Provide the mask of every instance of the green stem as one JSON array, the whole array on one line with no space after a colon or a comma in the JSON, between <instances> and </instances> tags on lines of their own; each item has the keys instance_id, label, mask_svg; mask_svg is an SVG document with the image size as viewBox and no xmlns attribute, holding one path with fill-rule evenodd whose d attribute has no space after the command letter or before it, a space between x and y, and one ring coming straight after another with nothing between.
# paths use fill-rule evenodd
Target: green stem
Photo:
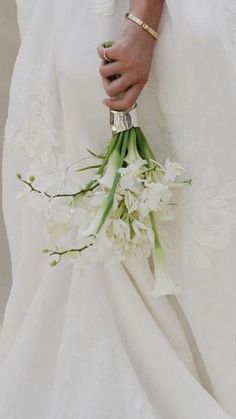
<instances>
[{"instance_id":1,"label":"green stem","mask_svg":"<svg viewBox=\"0 0 236 419\"><path fill-rule=\"evenodd\" d=\"M155 160L156 160L155 156L145 136L141 129L138 126L136 129L136 133L137 133L140 139L142 139L143 143L143 145L145 148L145 152L146 152L150 159Z\"/></svg>"},{"instance_id":2,"label":"green stem","mask_svg":"<svg viewBox=\"0 0 236 419\"><path fill-rule=\"evenodd\" d=\"M20 181L24 183L29 186L31 190L30 192L35 192L41 194L43 193L43 192L32 186L32 183L27 181L26 180L21 178ZM49 198L51 197L48 193L44 192L44 195L45 195Z\"/></svg>"},{"instance_id":3,"label":"green stem","mask_svg":"<svg viewBox=\"0 0 236 419\"><path fill-rule=\"evenodd\" d=\"M81 172L93 169L96 169L100 167L100 165L89 165L91 166L87 166L80 169L75 170L75 172Z\"/></svg>"},{"instance_id":4,"label":"green stem","mask_svg":"<svg viewBox=\"0 0 236 419\"><path fill-rule=\"evenodd\" d=\"M70 253L80 253L91 246L92 246L92 242L91 244L84 246L80 248L76 248L68 249L64 251L58 251L54 250L46 249L43 250L43 253L48 253L50 257L54 256L58 256L58 260L56 261L57 260L52 261L52 265L50 266L55 266L60 263L62 257L67 254Z\"/></svg>"},{"instance_id":5,"label":"green stem","mask_svg":"<svg viewBox=\"0 0 236 419\"><path fill-rule=\"evenodd\" d=\"M91 150L87 148L88 153L90 154L94 157L99 158L97 159L102 159L106 156L101 154L99 154L101 155L97 154Z\"/></svg>"},{"instance_id":6,"label":"green stem","mask_svg":"<svg viewBox=\"0 0 236 419\"><path fill-rule=\"evenodd\" d=\"M155 160L155 157L144 135L140 128L136 127L138 128L135 128L137 138L138 146L139 151L143 159L147 160L147 163L149 168L154 170L155 168L155 163L152 161Z\"/></svg>"},{"instance_id":7,"label":"green stem","mask_svg":"<svg viewBox=\"0 0 236 419\"><path fill-rule=\"evenodd\" d=\"M106 203L103 215L97 229L96 234L99 232L103 225L112 207L115 193L117 188L118 183L120 179L121 174L117 172L114 179L111 189L108 196L105 201ZM118 146L119 148L122 144L121 148L118 166L117 170L122 167L127 151L128 141L129 141L130 131L125 131L123 134L123 132L119 134Z\"/></svg>"},{"instance_id":8,"label":"green stem","mask_svg":"<svg viewBox=\"0 0 236 419\"><path fill-rule=\"evenodd\" d=\"M89 192L95 189L99 184L98 182L93 179L88 182L85 187L86 188L81 189L81 190L71 194L70 193L66 194L66 193L61 194L51 195L46 192L43 192L32 185L32 183L25 180L18 176L19 180L29 186L31 190L30 192L35 192L40 194L44 194L46 196L51 199L66 197L76 198ZM114 134L110 143L108 147L108 149L104 157L102 164L98 166L91 166L89 167L90 169L98 167L98 170L96 171L96 175L98 175L102 174L111 154L113 150L116 145L118 138L118 134ZM82 171L87 169L85 168L81 169L77 171Z\"/></svg>"},{"instance_id":9,"label":"green stem","mask_svg":"<svg viewBox=\"0 0 236 419\"><path fill-rule=\"evenodd\" d=\"M151 226L153 231L154 237L154 243L155 249L159 247L161 247L161 243L160 242L158 233L157 228L156 222L155 220L155 216L154 212L150 212L149 216L150 218Z\"/></svg>"}]
</instances>

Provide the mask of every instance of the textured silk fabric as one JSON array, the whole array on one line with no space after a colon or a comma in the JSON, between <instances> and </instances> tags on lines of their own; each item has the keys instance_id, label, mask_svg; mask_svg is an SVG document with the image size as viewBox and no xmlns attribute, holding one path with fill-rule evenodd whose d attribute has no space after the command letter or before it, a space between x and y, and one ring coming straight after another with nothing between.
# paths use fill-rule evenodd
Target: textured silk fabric
<instances>
[{"instance_id":1,"label":"textured silk fabric","mask_svg":"<svg viewBox=\"0 0 236 419\"><path fill-rule=\"evenodd\" d=\"M128 1L48 0L18 0L18 12L22 41L13 76L3 158L3 206L12 259L13 282L0 337L0 419L231 419L236 416L236 350L235 346L236 314L235 252L236 248L236 167L235 162L236 110L236 0L167 0L160 25L161 35L156 46L150 78L139 100L139 120L159 159L163 160L168 156L181 162L192 179L192 186L180 193L177 220L160 226L171 274L184 290L178 297L153 298L150 293L154 281L148 264L141 260L132 260L124 266L114 262L98 269L89 269L82 274L69 265L50 268L41 250L44 246L43 224L40 216L19 210L15 202L16 193L23 188L16 179L16 172L29 173L31 162L37 162L43 170L53 170L63 154L69 162L85 156L87 147L101 152L110 136L107 109L101 104L104 94L98 70L99 64L96 47L100 42L118 37L120 23L128 5Z\"/></svg>"}]
</instances>

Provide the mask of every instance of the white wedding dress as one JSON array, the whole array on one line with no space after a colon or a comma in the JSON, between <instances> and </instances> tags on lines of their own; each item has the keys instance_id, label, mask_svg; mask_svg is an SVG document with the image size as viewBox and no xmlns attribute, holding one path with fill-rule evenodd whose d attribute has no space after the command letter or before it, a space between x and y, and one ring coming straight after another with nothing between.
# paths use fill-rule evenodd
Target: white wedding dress
<instances>
[{"instance_id":1,"label":"white wedding dress","mask_svg":"<svg viewBox=\"0 0 236 419\"><path fill-rule=\"evenodd\" d=\"M108 118L108 111L102 104L104 94L98 70L99 60L96 49L99 43L117 37L123 16L128 6L128 0L18 0L18 15L22 41L13 75L3 157L3 207L11 254L13 283L6 309L0 337L0 419L231 419L236 416L236 264L235 260L236 242L236 116L236 0L166 0L160 26L161 35L156 45L150 78L138 102L139 120L160 161L168 157L181 162L193 184L181 191L176 221L161 224L161 232L171 274L183 289L178 296L154 298L151 293L153 279L148 264L140 260L121 265L115 262L99 268L89 268L81 277L71 264L51 268L41 250L45 247L42 221L39 214L18 208L15 197L23 186L16 177L17 171L28 176L33 166L55 176L62 157L69 162L85 156L87 146L101 153L111 135Z\"/></svg>"}]
</instances>

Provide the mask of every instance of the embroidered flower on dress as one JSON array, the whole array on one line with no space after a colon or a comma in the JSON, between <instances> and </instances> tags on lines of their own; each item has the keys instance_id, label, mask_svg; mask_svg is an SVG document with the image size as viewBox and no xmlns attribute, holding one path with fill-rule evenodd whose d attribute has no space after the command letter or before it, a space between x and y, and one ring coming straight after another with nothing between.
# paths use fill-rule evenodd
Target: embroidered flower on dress
<instances>
[{"instance_id":1,"label":"embroidered flower on dress","mask_svg":"<svg viewBox=\"0 0 236 419\"><path fill-rule=\"evenodd\" d=\"M233 201L236 197L236 180L219 187L219 180L217 170L212 163L203 173L200 177L198 185L194 188L194 184L190 191L186 191L185 200L183 203L183 233L184 237L183 242L185 245L184 253L186 261L194 259L195 263L204 268L210 267L210 260L211 256L215 250L219 250L224 248L229 244L233 225L236 224L236 217L235 208Z\"/></svg>"},{"instance_id":2,"label":"embroidered flower on dress","mask_svg":"<svg viewBox=\"0 0 236 419\"><path fill-rule=\"evenodd\" d=\"M91 7L94 13L99 14L107 15L111 15L114 13L115 7L115 0L91 0Z\"/></svg>"},{"instance_id":3,"label":"embroidered flower on dress","mask_svg":"<svg viewBox=\"0 0 236 419\"><path fill-rule=\"evenodd\" d=\"M236 4L235 0L234 0L230 2L231 3L226 9L227 17L226 17L229 27L231 34L231 39L233 44L236 44Z\"/></svg>"}]
</instances>

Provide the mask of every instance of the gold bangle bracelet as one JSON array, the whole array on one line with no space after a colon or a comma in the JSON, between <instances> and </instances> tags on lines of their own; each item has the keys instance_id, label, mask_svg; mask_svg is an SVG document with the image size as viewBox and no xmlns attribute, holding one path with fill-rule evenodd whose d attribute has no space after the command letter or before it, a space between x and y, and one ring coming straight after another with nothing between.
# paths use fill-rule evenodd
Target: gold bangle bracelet
<instances>
[{"instance_id":1,"label":"gold bangle bracelet","mask_svg":"<svg viewBox=\"0 0 236 419\"><path fill-rule=\"evenodd\" d=\"M129 12L125 14L125 17L138 25L146 31L153 37L156 39L158 39L158 33L148 25L140 19L131 13Z\"/></svg>"}]
</instances>

